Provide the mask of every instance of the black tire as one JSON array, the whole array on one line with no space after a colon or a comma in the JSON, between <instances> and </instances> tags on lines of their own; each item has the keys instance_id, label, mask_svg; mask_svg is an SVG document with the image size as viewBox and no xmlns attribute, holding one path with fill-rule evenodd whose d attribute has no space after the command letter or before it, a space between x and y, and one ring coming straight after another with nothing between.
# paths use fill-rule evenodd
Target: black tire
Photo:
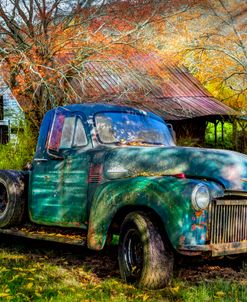
<instances>
[{"instance_id":1,"label":"black tire","mask_svg":"<svg viewBox=\"0 0 247 302\"><path fill-rule=\"evenodd\" d=\"M24 194L25 188L25 181L24 176L21 172L15 171L0 171L0 228L8 227L13 226L19 224L22 220L24 215L25 209L25 198Z\"/></svg>"},{"instance_id":2,"label":"black tire","mask_svg":"<svg viewBox=\"0 0 247 302\"><path fill-rule=\"evenodd\" d=\"M118 258L121 277L123 278L125 282L134 284L138 287L153 289L164 288L168 283L172 276L174 259L172 250L163 240L158 228L144 212L134 212L127 215L121 227L120 234L118 254Z\"/></svg>"}]
</instances>

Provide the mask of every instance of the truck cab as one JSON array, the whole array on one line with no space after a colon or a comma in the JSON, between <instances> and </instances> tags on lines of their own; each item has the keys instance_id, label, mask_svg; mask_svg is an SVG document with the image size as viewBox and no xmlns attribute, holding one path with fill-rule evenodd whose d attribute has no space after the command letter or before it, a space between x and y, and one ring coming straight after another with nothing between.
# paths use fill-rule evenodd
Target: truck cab
<instances>
[{"instance_id":1,"label":"truck cab","mask_svg":"<svg viewBox=\"0 0 247 302\"><path fill-rule=\"evenodd\" d=\"M171 131L160 117L152 113L134 108L104 104L76 104L57 108L47 112L41 126L35 155L30 171L0 171L0 227L2 232L11 232L11 227L25 223L35 225L36 229L44 226L86 232L86 243L89 248L99 250L103 248L108 238L115 234L119 236L119 244L118 257L121 276L126 281L143 287L156 288L164 287L171 277L175 253L192 256L205 254L213 256L222 256L230 254L247 254L247 156L236 152L221 150L179 147L175 145Z\"/></svg>"},{"instance_id":2,"label":"truck cab","mask_svg":"<svg viewBox=\"0 0 247 302\"><path fill-rule=\"evenodd\" d=\"M29 212L31 220L36 223L62 226L87 228L90 209L88 190L92 190L98 182L103 182L103 173L102 169L107 151L119 147L126 147L135 144L139 146L174 146L170 133L162 120L153 114L130 108L104 105L74 105L58 108L46 114L40 130L40 135L30 175L29 196Z\"/></svg>"}]
</instances>

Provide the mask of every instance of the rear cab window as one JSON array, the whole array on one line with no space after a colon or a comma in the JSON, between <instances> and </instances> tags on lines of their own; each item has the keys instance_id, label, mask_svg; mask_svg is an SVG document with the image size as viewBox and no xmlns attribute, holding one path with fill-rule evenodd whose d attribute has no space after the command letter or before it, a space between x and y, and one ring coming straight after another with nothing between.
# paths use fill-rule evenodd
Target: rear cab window
<instances>
[{"instance_id":1,"label":"rear cab window","mask_svg":"<svg viewBox=\"0 0 247 302\"><path fill-rule=\"evenodd\" d=\"M55 152L60 152L61 150L75 148L84 147L88 145L88 141L83 121L81 117L77 115L67 115L60 112L56 112L53 120L50 132L48 136L47 145L47 150Z\"/></svg>"}]
</instances>

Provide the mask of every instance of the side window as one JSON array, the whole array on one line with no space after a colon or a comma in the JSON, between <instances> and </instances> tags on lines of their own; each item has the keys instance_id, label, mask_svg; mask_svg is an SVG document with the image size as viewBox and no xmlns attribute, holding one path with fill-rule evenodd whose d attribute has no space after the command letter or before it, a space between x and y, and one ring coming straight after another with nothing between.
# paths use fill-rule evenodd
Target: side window
<instances>
[{"instance_id":1,"label":"side window","mask_svg":"<svg viewBox=\"0 0 247 302\"><path fill-rule=\"evenodd\" d=\"M83 124L80 118L77 118L75 132L73 146L77 147L86 146L87 144L87 138Z\"/></svg>"},{"instance_id":2,"label":"side window","mask_svg":"<svg viewBox=\"0 0 247 302\"><path fill-rule=\"evenodd\" d=\"M52 150L58 152L60 147L60 143L62 135L62 131L64 123L65 117L64 115L60 113L56 113L54 117L51 129L49 134L47 146L47 149Z\"/></svg>"},{"instance_id":3,"label":"side window","mask_svg":"<svg viewBox=\"0 0 247 302\"><path fill-rule=\"evenodd\" d=\"M73 141L73 137L75 130L75 123L76 117L74 116L70 117L66 117L64 123L62 131L62 135L60 144L59 149L63 149L70 148L72 145Z\"/></svg>"},{"instance_id":4,"label":"side window","mask_svg":"<svg viewBox=\"0 0 247 302\"><path fill-rule=\"evenodd\" d=\"M75 116L66 116L61 113L57 113L54 118L51 129L47 146L48 150L56 151L57 153L61 149L68 149L72 147L82 147L87 145L87 138L85 130L82 122L80 118Z\"/></svg>"}]
</instances>

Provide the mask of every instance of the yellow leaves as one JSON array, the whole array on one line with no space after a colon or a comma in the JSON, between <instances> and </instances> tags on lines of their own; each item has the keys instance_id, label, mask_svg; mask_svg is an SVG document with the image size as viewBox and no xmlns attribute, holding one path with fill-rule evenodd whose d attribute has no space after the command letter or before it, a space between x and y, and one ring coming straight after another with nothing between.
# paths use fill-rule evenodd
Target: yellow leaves
<instances>
[{"instance_id":1,"label":"yellow leaves","mask_svg":"<svg viewBox=\"0 0 247 302\"><path fill-rule=\"evenodd\" d=\"M222 291L217 291L214 296L214 297L219 299L224 297L225 295L226 294Z\"/></svg>"},{"instance_id":2,"label":"yellow leaves","mask_svg":"<svg viewBox=\"0 0 247 302\"><path fill-rule=\"evenodd\" d=\"M10 291L9 287L7 286L9 285L5 285L1 287L0 298L1 301L6 301L4 300L12 297Z\"/></svg>"},{"instance_id":3,"label":"yellow leaves","mask_svg":"<svg viewBox=\"0 0 247 302\"><path fill-rule=\"evenodd\" d=\"M142 297L142 298L144 302L148 300L147 299L150 297L145 293Z\"/></svg>"},{"instance_id":4,"label":"yellow leaves","mask_svg":"<svg viewBox=\"0 0 247 302\"><path fill-rule=\"evenodd\" d=\"M36 271L38 269L36 268L25 268L17 267L13 267L12 270L20 272L30 273L28 272L32 273Z\"/></svg>"},{"instance_id":5,"label":"yellow leaves","mask_svg":"<svg viewBox=\"0 0 247 302\"><path fill-rule=\"evenodd\" d=\"M20 267L13 267L12 269L16 271L20 271L20 272L24 271L24 269Z\"/></svg>"},{"instance_id":6,"label":"yellow leaves","mask_svg":"<svg viewBox=\"0 0 247 302\"><path fill-rule=\"evenodd\" d=\"M12 296L8 293L0 293L0 298L7 298Z\"/></svg>"},{"instance_id":7,"label":"yellow leaves","mask_svg":"<svg viewBox=\"0 0 247 302\"><path fill-rule=\"evenodd\" d=\"M5 254L3 255L1 255L1 259L14 260L25 260L26 258L26 256L21 255Z\"/></svg>"},{"instance_id":8,"label":"yellow leaves","mask_svg":"<svg viewBox=\"0 0 247 302\"><path fill-rule=\"evenodd\" d=\"M21 277L21 275L17 274L18 275L14 275L13 278L8 282L12 282Z\"/></svg>"},{"instance_id":9,"label":"yellow leaves","mask_svg":"<svg viewBox=\"0 0 247 302\"><path fill-rule=\"evenodd\" d=\"M81 235L83 234L71 233L71 234L55 232L58 230L55 230L52 232L45 230L47 229L39 228L40 229L27 226L26 227L22 227L19 231L24 232L26 237L32 237L30 238L36 237L34 238L49 239L50 241L50 238L54 239L54 241L56 241L56 237L59 242L65 240L65 241L70 240L82 240L87 239ZM46 259L50 258L47 256L42 257L45 259ZM60 239L61 237L61 241Z\"/></svg>"},{"instance_id":10,"label":"yellow leaves","mask_svg":"<svg viewBox=\"0 0 247 302\"><path fill-rule=\"evenodd\" d=\"M241 29L241 20L237 18L233 20L236 33L231 25L230 14L219 5L213 8L221 12L218 16L209 12L206 7L202 10L201 6L194 6L190 9L179 15L175 14L168 18L168 22L161 22L153 25L153 29L156 34L153 34L154 39L150 39L155 52L160 51L165 56L171 58L172 53L178 58L179 62L195 72L198 79L203 83L207 83L212 80L222 84L226 79L228 88L232 88L228 97L226 94L227 90L223 91L219 85L214 87L213 95L219 99L230 99L228 105L238 109L246 107L246 74L243 69L244 53L244 49L239 42L239 35L242 34ZM226 1L229 12L233 12L237 1ZM228 20L224 26L222 26L222 20ZM243 36L243 41L247 40ZM221 3L217 1L215 3Z\"/></svg>"},{"instance_id":11,"label":"yellow leaves","mask_svg":"<svg viewBox=\"0 0 247 302\"><path fill-rule=\"evenodd\" d=\"M213 81L209 82L206 86L206 87L211 94L218 99L227 101L224 101L225 104L234 108L237 110L239 110L246 107L246 97L244 93L240 94L236 94L236 91L235 91L225 83L225 84L222 83L222 79L216 79Z\"/></svg>"},{"instance_id":12,"label":"yellow leaves","mask_svg":"<svg viewBox=\"0 0 247 302\"><path fill-rule=\"evenodd\" d=\"M179 292L180 288L180 286L178 285L174 287L173 287L170 289L173 294L177 294Z\"/></svg>"},{"instance_id":13,"label":"yellow leaves","mask_svg":"<svg viewBox=\"0 0 247 302\"><path fill-rule=\"evenodd\" d=\"M43 296L39 293L41 292L35 291L35 296L40 298L41 297Z\"/></svg>"},{"instance_id":14,"label":"yellow leaves","mask_svg":"<svg viewBox=\"0 0 247 302\"><path fill-rule=\"evenodd\" d=\"M33 272L37 271L37 268L33 268L29 269L26 269L26 272Z\"/></svg>"},{"instance_id":15,"label":"yellow leaves","mask_svg":"<svg viewBox=\"0 0 247 302\"><path fill-rule=\"evenodd\" d=\"M33 287L33 282L29 282L29 283L25 285L25 288L29 290Z\"/></svg>"},{"instance_id":16,"label":"yellow leaves","mask_svg":"<svg viewBox=\"0 0 247 302\"><path fill-rule=\"evenodd\" d=\"M151 297L146 293L142 293L144 294L139 294L134 297L139 300L140 298L143 302L147 301L149 301L147 300Z\"/></svg>"}]
</instances>

